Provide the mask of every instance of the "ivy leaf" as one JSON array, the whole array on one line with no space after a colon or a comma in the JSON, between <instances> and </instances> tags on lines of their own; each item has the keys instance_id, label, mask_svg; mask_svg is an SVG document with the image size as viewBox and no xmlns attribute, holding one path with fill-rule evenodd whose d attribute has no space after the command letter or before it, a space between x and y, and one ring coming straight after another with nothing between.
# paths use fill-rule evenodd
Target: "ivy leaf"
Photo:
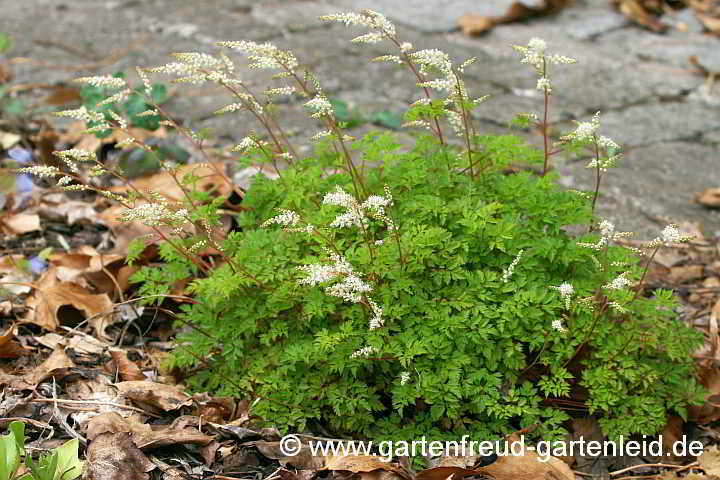
<instances>
[{"instance_id":1,"label":"ivy leaf","mask_svg":"<svg viewBox=\"0 0 720 480\"><path fill-rule=\"evenodd\" d=\"M391 129L396 130L400 129L403 122L403 117L387 110L384 110L379 112L374 113L371 118L371 122L377 125Z\"/></svg>"}]
</instances>

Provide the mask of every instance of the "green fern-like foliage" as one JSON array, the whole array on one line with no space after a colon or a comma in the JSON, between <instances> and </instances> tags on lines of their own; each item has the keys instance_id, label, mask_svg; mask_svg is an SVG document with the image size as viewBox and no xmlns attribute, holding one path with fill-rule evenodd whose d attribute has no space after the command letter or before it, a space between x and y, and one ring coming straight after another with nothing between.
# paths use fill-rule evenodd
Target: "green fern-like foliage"
<instances>
[{"instance_id":1,"label":"green fern-like foliage","mask_svg":"<svg viewBox=\"0 0 720 480\"><path fill-rule=\"evenodd\" d=\"M283 431L318 427L337 435L373 438L458 438L465 433L487 439L535 424L534 433L545 438L561 435L569 415L566 406L596 415L607 435L654 434L662 428L670 411L684 416L687 405L702 401L702 390L693 382L691 353L702 337L674 318L672 296L660 290L647 298L629 289L602 288L625 271L628 279L639 280L641 270L634 252L615 244L593 249L578 243L597 243L601 234L570 235L569 231L595 231L588 197L558 188L551 175L542 177L529 172L503 174L506 164L542 162L542 155L512 136L475 138L476 174L472 179L465 169L468 160L430 137L421 137L410 151L401 152L391 135L373 133L353 143L358 165L374 165L363 170L364 186L354 186L349 175L326 168L338 161L330 150L319 150L313 157L297 161L274 181L258 174L244 199L245 211L237 218L240 229L231 233L222 246L238 268L226 263L204 278L193 280L190 289L197 303L183 307L182 322L198 327L178 338L173 360L178 366L195 367L190 383L195 388L254 400L252 414ZM372 288L371 297L383 310L384 325L368 329L371 312L364 303L353 303L327 294L323 287L299 283L306 273L296 267L329 262L327 248L339 252ZM388 188L394 202L385 212L396 228L374 218L363 228L329 228L340 208L323 204L323 196L339 187L358 196L359 202ZM142 270L135 279L143 282L143 294L164 293L177 278L195 274L192 264L166 251L169 267ZM260 224L277 214L277 208L295 211L314 232L293 232ZM564 298L555 288L569 281L574 287L572 298ZM563 329L552 328L553 321L562 322Z\"/></svg>"}]
</instances>

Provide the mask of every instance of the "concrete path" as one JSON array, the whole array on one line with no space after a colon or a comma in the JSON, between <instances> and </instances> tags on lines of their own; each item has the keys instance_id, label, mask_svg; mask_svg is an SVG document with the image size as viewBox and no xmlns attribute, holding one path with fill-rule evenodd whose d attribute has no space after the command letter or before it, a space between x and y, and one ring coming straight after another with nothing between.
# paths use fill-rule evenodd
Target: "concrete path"
<instances>
[{"instance_id":1,"label":"concrete path","mask_svg":"<svg viewBox=\"0 0 720 480\"><path fill-rule=\"evenodd\" d=\"M4 0L0 31L6 31L16 38L12 55L44 61L47 65L19 64L14 66L15 82L64 82L76 76L126 70L136 65L152 66L168 62L167 53L179 51L213 51L215 40L239 40L272 41L282 48L289 48L318 75L330 96L355 105L366 114L385 109L400 113L419 95L408 73L395 67L366 61L384 50L379 46L359 46L348 43L354 32L339 26L327 26L317 20L318 15L368 7L386 14L397 23L399 36L420 48L440 48L459 60L475 55L479 60L469 71L468 83L475 95L492 94L492 98L477 112L480 131L499 132L518 111L539 111L542 99L535 93L533 72L519 61L509 44L525 44L533 35L544 38L552 51L578 58L579 65L556 67L551 119L558 133L572 128L572 119L585 120L600 109L603 133L622 144L627 156L610 175L599 211L616 222L619 229L636 231L640 238L654 237L666 219L702 221L708 235L720 234L720 211L711 211L694 204L693 194L720 184L720 84L709 92L689 61L691 55L710 70L720 71L720 39L702 34L692 15L681 12L667 22L684 22L687 31L672 28L663 36L630 25L623 16L613 11L607 0L580 0L557 15L528 22L497 26L487 35L471 39L454 30L455 19L468 13L501 14L510 2L506 0L331 0L323 1L180 0ZM213 127L215 135L230 141L244 137L254 126L246 117L207 118L208 113L229 101L217 88L195 88L191 97L173 99L170 110L196 125ZM289 104L280 117L302 142L319 128L308 122L303 107ZM590 173L583 168L585 161L569 161L560 166L565 186L590 188ZM113 64L97 69L63 70L46 65L83 66L108 57L113 51L122 53ZM267 82L261 73L248 70L240 72L250 85L265 86ZM536 134L529 141L539 142Z\"/></svg>"}]
</instances>

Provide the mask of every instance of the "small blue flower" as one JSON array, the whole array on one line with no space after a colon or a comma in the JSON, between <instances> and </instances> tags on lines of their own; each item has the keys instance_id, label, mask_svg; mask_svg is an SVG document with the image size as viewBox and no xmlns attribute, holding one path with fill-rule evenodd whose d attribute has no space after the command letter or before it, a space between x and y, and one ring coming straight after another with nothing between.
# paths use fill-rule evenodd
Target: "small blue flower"
<instances>
[{"instance_id":1,"label":"small blue flower","mask_svg":"<svg viewBox=\"0 0 720 480\"><path fill-rule=\"evenodd\" d=\"M32 152L21 147L12 147L8 152L8 154L12 159L21 164L25 164L31 162L33 157Z\"/></svg>"},{"instance_id":2,"label":"small blue flower","mask_svg":"<svg viewBox=\"0 0 720 480\"><path fill-rule=\"evenodd\" d=\"M34 185L31 176L27 174L18 174L15 178L15 191L18 193L26 193L32 191Z\"/></svg>"},{"instance_id":3,"label":"small blue flower","mask_svg":"<svg viewBox=\"0 0 720 480\"><path fill-rule=\"evenodd\" d=\"M47 268L47 262L39 257L35 256L29 259L29 263L31 271L35 274L38 275L45 271Z\"/></svg>"}]
</instances>

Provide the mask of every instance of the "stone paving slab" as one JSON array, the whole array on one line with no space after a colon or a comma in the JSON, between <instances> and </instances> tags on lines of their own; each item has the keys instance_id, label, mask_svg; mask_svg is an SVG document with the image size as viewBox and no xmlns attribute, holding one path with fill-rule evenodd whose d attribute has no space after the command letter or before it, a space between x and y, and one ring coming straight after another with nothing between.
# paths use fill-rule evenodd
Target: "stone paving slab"
<instances>
[{"instance_id":1,"label":"stone paving slab","mask_svg":"<svg viewBox=\"0 0 720 480\"><path fill-rule=\"evenodd\" d=\"M611 8L608 0L579 0L556 15L496 27L487 34L473 39L455 30L455 19L466 14L502 15L511 0L274 0L20 0L3 3L2 30L12 34L16 44L10 55L43 61L14 64L15 82L63 83L74 77L167 63L169 53L177 51L213 51L216 40L271 41L294 51L300 60L317 74L329 95L357 106L365 115L383 109L399 112L420 96L411 75L396 66L367 62L372 57L386 52L386 45L358 46L348 42L359 31L317 21L317 15L369 7L385 13L398 24L398 36L420 48L441 48L458 61L475 55L479 60L468 72L468 86L474 95L492 94L476 115L480 132L503 132L508 121L519 111L539 112L542 102L535 89L534 73L519 61L510 44L525 44L533 35L547 39L550 51L577 57L578 65L553 68L554 94L549 117L557 134L573 127L572 120L586 120L597 110L602 111L603 133L612 136L626 147L626 157L608 184L610 194L601 199L600 211L612 216L623 229L635 228L650 235L659 227L654 216L701 219L709 232L720 231L719 216L692 203L694 193L720 184L720 85L709 91L688 60L691 55L710 69L720 70L720 40L692 28L687 33L673 30L661 36L630 25L626 18ZM210 126L226 143L238 140L257 127L249 118L236 115L208 118L208 113L230 101L218 88L191 88L189 97L174 96L168 107L173 114L197 127ZM297 101L281 106L279 118L303 145L320 126L306 121L306 111ZM577 187L588 186L581 161L562 166L564 184ZM240 75L251 86L261 88L267 84L267 76L238 62ZM134 48L103 67L67 69L94 63L134 43ZM687 12L677 12L669 22L690 21ZM531 143L541 143L537 132L521 132Z\"/></svg>"}]
</instances>

